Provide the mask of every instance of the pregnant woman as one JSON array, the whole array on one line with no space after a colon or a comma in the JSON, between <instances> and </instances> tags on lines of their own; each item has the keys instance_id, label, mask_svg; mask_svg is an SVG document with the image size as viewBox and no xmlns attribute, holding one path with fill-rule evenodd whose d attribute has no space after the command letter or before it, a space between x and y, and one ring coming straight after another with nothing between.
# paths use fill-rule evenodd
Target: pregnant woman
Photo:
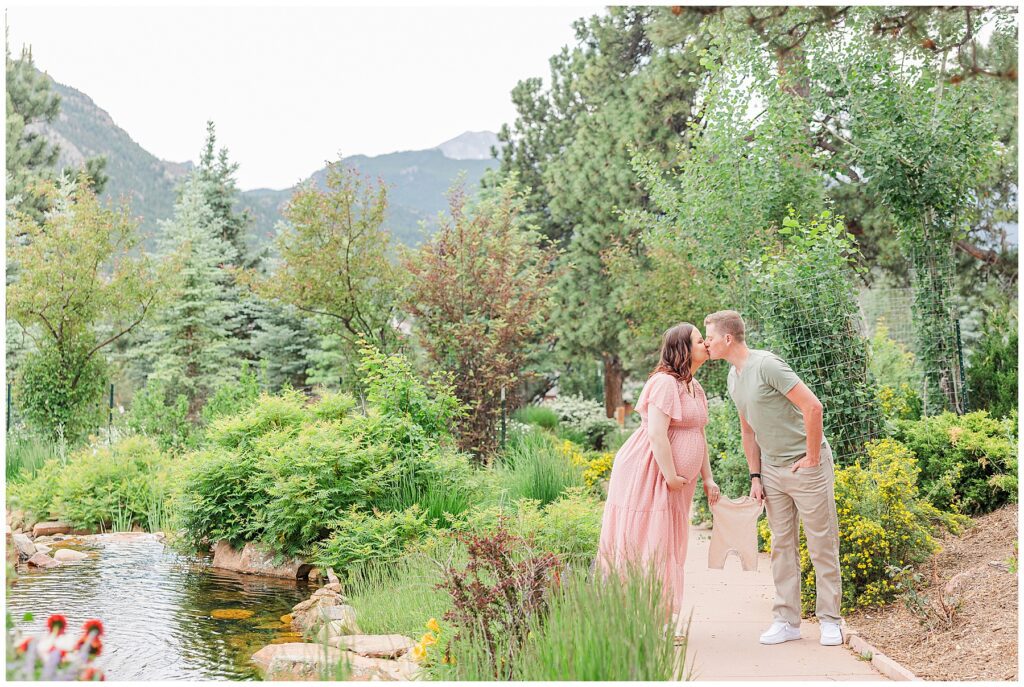
<instances>
[{"instance_id":1,"label":"pregnant woman","mask_svg":"<svg viewBox=\"0 0 1024 687\"><path fill-rule=\"evenodd\" d=\"M712 478L704 433L708 417L706 395L692 375L709 358L701 334L693 324L681 323L664 333L659 363L645 384L635 408L643 420L639 428L616 454L610 478L599 547L598 560L602 570L624 572L631 564L652 567L662 583L667 615L674 617L673 628L676 635L682 634L681 619L684 574L691 506L698 473L702 476L704 489L710 504L718 500L719 490Z\"/></svg>"}]
</instances>

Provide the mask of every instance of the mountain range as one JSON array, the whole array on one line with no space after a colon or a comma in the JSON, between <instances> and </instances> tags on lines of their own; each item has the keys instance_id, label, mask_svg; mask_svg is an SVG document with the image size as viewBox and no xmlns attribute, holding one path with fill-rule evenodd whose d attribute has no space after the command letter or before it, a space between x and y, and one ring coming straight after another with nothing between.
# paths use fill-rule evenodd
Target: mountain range
<instances>
[{"instance_id":1,"label":"mountain range","mask_svg":"<svg viewBox=\"0 0 1024 687\"><path fill-rule=\"evenodd\" d=\"M36 125L48 139L60 146L59 167L80 167L86 158L102 155L107 158L106 174L109 178L103 194L107 199L128 201L133 215L139 219L146 245L152 247L159 232L160 221L172 217L178 182L195 166L192 161L176 162L161 160L144 149L85 93L51 80L51 88L61 96L60 115L50 124ZM374 156L357 155L343 158L343 163L373 180L381 179L389 188L386 226L397 240L408 245L417 245L435 225L438 213L447 209L446 193L460 178L469 194L476 190L486 170L497 166L490 149L498 144L497 136L491 131L464 133L431 149L397 152ZM254 189L240 192L236 209L250 212L249 243L252 248L262 247L275 236L282 208L296 188L292 187L284 189ZM306 181L325 187L327 166L311 173ZM201 149L202 141L196 141L196 150Z\"/></svg>"}]
</instances>

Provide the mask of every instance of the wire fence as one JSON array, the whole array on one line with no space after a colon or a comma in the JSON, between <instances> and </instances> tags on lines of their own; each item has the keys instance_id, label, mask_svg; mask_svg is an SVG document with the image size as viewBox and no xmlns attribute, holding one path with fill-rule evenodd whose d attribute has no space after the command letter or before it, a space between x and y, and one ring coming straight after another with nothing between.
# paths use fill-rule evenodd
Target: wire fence
<instances>
[{"instance_id":1,"label":"wire fence","mask_svg":"<svg viewBox=\"0 0 1024 687\"><path fill-rule=\"evenodd\" d=\"M932 284L943 292L941 298L928 291L917 295L912 287L879 286L861 290L858 296L867 337L874 338L881 327L888 337L914 355L914 365L920 373L921 381L917 390L920 395L925 415L933 415L949 409L961 414L969 411L970 407L964 364L964 349L960 321L961 302L954 287L952 269L944 274L933 275ZM917 320L926 320L937 325L926 328ZM946 282L939 285L935 280Z\"/></svg>"}]
</instances>

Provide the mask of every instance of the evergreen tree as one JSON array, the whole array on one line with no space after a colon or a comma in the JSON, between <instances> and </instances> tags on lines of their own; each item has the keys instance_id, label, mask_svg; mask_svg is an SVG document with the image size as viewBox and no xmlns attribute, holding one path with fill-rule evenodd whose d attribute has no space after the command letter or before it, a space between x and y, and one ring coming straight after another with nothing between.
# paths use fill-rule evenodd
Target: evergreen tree
<instances>
[{"instance_id":1,"label":"evergreen tree","mask_svg":"<svg viewBox=\"0 0 1024 687\"><path fill-rule=\"evenodd\" d=\"M224 240L222 220L207 203L201 174L194 173L187 176L172 220L164 222L161 249L165 260L170 261L176 276L167 305L156 315L147 351L153 363L151 378L164 383L170 394L184 394L189 400L189 414L194 420L205 401L220 384L232 381L237 377L239 344L232 334L237 326L238 292L224 266L233 264L238 257L233 246Z\"/></svg>"},{"instance_id":2,"label":"evergreen tree","mask_svg":"<svg viewBox=\"0 0 1024 687\"><path fill-rule=\"evenodd\" d=\"M247 235L252 219L248 211L236 212L235 207L238 201L238 190L235 177L239 164L230 161L228 148L217 149L215 122L207 121L207 135L196 171L200 182L204 198L219 226L219 238L231 246L236 257L229 263L230 267L261 270L263 254L250 253L247 246ZM239 343L239 352L245 359L256 360L254 337L260 325L259 318L265 311L265 301L254 294L240 290L236 322L232 335ZM230 275L230 284L235 285L235 273Z\"/></svg>"},{"instance_id":3,"label":"evergreen tree","mask_svg":"<svg viewBox=\"0 0 1024 687\"><path fill-rule=\"evenodd\" d=\"M260 300L258 324L252 340L254 353L262 363L264 376L262 380L268 390L276 392L286 385L297 388L310 386L310 369L313 364L307 353L318 346L318 333L315 323L300 313L294 306Z\"/></svg>"},{"instance_id":4,"label":"evergreen tree","mask_svg":"<svg viewBox=\"0 0 1024 687\"><path fill-rule=\"evenodd\" d=\"M18 207L40 218L44 207L42 199L30 191L31 182L41 176L52 176L52 169L59 155L59 147L47 141L41 133L30 125L54 121L60 111L60 96L51 91L47 77L35 68L30 48L23 48L20 59L12 60L9 43L6 48L6 165L7 201L16 203Z\"/></svg>"},{"instance_id":5,"label":"evergreen tree","mask_svg":"<svg viewBox=\"0 0 1024 687\"><path fill-rule=\"evenodd\" d=\"M578 47L552 58L551 91L542 93L536 81L521 82L514 93L519 117L511 129L505 127L501 134L508 143L501 169L518 172L525 183L543 185L529 197L528 216L548 238L566 248L560 266L552 323L565 359L600 358L604 367L606 411L610 417L622 401L622 385L626 371L623 362L624 319L603 256L615 244L637 244L636 232L622 221L621 212L645 207L649 202L632 169L631 158L637 148L646 151L666 168L674 164L693 106L697 84L688 75L701 71L700 52L705 42L697 15L678 20L668 7L612 7L606 16L596 16L576 24Z\"/></svg>"},{"instance_id":6,"label":"evergreen tree","mask_svg":"<svg viewBox=\"0 0 1024 687\"><path fill-rule=\"evenodd\" d=\"M32 182L41 178L53 178L60 150L59 146L48 141L39 126L53 121L60 113L60 96L51 90L49 78L35 67L31 49L24 46L19 59L12 59L9 43L5 41L6 83L6 200L40 220L47 207L41 194L31 190ZM104 157L86 159L84 169L71 171L70 178L80 177L82 171L87 175L89 188L96 195L101 194L107 180L105 172L106 161Z\"/></svg>"},{"instance_id":7,"label":"evergreen tree","mask_svg":"<svg viewBox=\"0 0 1024 687\"><path fill-rule=\"evenodd\" d=\"M214 121L207 121L207 135L196 172L201 182L206 203L220 223L220 238L230 244L234 249L238 265L250 267L255 265L248 264L246 238L247 229L251 222L251 218L247 212L236 213L234 209L238 199L238 190L235 177L239 165L230 161L227 148L216 149L216 133Z\"/></svg>"}]
</instances>

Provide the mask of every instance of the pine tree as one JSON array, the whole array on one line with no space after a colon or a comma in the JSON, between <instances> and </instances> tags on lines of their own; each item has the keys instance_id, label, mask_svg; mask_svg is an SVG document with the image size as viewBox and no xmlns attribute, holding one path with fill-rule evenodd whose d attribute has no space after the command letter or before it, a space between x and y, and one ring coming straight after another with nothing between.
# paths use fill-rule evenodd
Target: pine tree
<instances>
[{"instance_id":1,"label":"pine tree","mask_svg":"<svg viewBox=\"0 0 1024 687\"><path fill-rule=\"evenodd\" d=\"M238 191L235 178L239 165L230 161L227 148L216 149L216 126L213 121L207 121L207 135L200 158L197 173L201 182L205 199L213 214L220 222L220 238L233 246L239 266L251 267L247 258L246 233L251 220L247 212L236 213L234 207L237 201Z\"/></svg>"},{"instance_id":2,"label":"pine tree","mask_svg":"<svg viewBox=\"0 0 1024 687\"><path fill-rule=\"evenodd\" d=\"M31 188L33 181L43 178L53 178L60 150L58 145L51 143L39 129L38 125L52 122L60 113L60 96L51 90L49 78L35 67L31 49L24 46L19 59L12 59L9 43L5 41L6 73L6 198L9 204L14 201L16 207L40 220L47 207L44 199ZM83 170L70 170L68 179L77 179L82 171L87 175L89 188L96 195L101 194L108 178L105 173L106 161L104 157L86 159Z\"/></svg>"},{"instance_id":3,"label":"pine tree","mask_svg":"<svg viewBox=\"0 0 1024 687\"><path fill-rule=\"evenodd\" d=\"M261 270L262 266L262 254L250 252L247 246L247 233L252 219L247 211L235 212L239 192L235 178L239 165L230 161L228 149L224 147L217 148L216 129L213 121L207 121L207 134L196 171L200 182L204 198L219 226L219 237L233 248L235 258L229 264L233 267ZM254 294L240 290L240 298L237 304L237 320L232 335L239 343L239 353L246 359L255 360L256 356L254 337L260 325L259 319L264 310L265 301ZM230 281L233 286L236 282L232 274Z\"/></svg>"},{"instance_id":4,"label":"pine tree","mask_svg":"<svg viewBox=\"0 0 1024 687\"><path fill-rule=\"evenodd\" d=\"M293 306L260 300L258 324L252 340L253 350L263 367L263 382L269 391L279 391L285 384L297 389L309 386L310 369L314 363L309 359L307 352L316 348L319 342L315 324L305 317ZM336 383L337 379L330 380Z\"/></svg>"},{"instance_id":5,"label":"pine tree","mask_svg":"<svg viewBox=\"0 0 1024 687\"><path fill-rule=\"evenodd\" d=\"M508 141L501 167L505 173L518 172L526 184L543 186L528 197L527 215L549 239L566 249L560 264L552 322L565 360L600 359L604 367L606 411L610 417L621 401L625 371L622 339L626 332L623 313L616 308L618 300L603 255L619 243L636 243L636 232L623 221L620 212L645 208L649 201L632 168L632 155L641 150L668 168L678 161L677 149L692 113L697 83L687 77L702 70L698 56L707 39L696 15L677 19L668 7L613 7L604 15L576 22L577 48L563 51L551 60L551 90L543 93L535 81L522 82L513 93L519 114L513 128L503 128L502 139Z\"/></svg>"},{"instance_id":6,"label":"pine tree","mask_svg":"<svg viewBox=\"0 0 1024 687\"><path fill-rule=\"evenodd\" d=\"M186 180L172 220L164 222L161 249L165 260L172 261L177 279L167 305L156 316L147 352L153 363L152 379L166 382L171 395L184 394L189 400L189 415L194 418L205 401L219 385L237 378L239 345L232 335L238 324L237 308L238 292L224 266L233 264L237 257L234 247L223 238L223 223L206 201L202 176L194 172Z\"/></svg>"},{"instance_id":7,"label":"pine tree","mask_svg":"<svg viewBox=\"0 0 1024 687\"><path fill-rule=\"evenodd\" d=\"M30 48L23 48L20 59L12 60L9 43L6 47L6 146L7 202L15 201L19 208L33 214L40 219L43 207L43 200L29 191L31 182L43 175L50 176L59 154L59 147L50 143L39 131L32 129L30 125L45 122L51 122L59 115L60 103L59 95L51 91L47 77L35 69Z\"/></svg>"}]
</instances>

